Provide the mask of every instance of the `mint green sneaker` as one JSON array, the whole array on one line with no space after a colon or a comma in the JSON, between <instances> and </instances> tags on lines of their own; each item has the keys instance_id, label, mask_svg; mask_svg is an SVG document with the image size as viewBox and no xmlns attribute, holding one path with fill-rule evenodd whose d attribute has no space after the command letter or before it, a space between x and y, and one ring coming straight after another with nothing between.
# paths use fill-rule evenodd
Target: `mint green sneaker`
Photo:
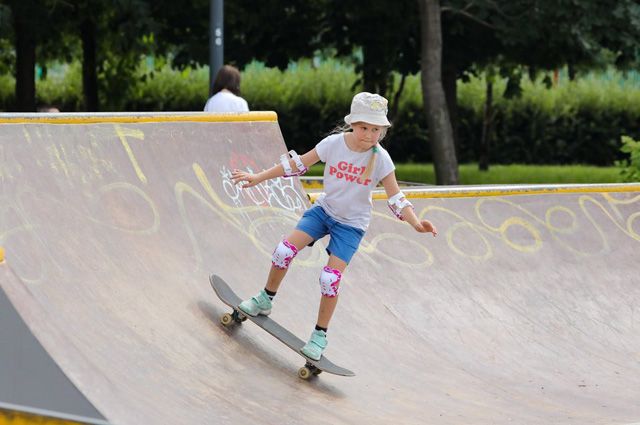
<instances>
[{"instance_id":1,"label":"mint green sneaker","mask_svg":"<svg viewBox=\"0 0 640 425\"><path fill-rule=\"evenodd\" d=\"M328 343L326 336L326 332L319 330L314 330L312 334L308 343L301 349L301 353L313 360L320 360L323 352L326 348Z\"/></svg>"},{"instance_id":2,"label":"mint green sneaker","mask_svg":"<svg viewBox=\"0 0 640 425\"><path fill-rule=\"evenodd\" d=\"M267 316L271 313L272 303L269 297L263 289L255 296L239 304L239 309L243 312L253 317L259 315L263 315Z\"/></svg>"}]
</instances>

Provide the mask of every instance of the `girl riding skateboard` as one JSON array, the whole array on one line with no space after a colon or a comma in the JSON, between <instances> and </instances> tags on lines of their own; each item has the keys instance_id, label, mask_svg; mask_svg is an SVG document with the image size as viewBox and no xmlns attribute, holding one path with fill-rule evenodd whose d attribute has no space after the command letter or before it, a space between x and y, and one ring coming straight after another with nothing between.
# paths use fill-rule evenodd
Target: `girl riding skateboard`
<instances>
[{"instance_id":1,"label":"girl riding skateboard","mask_svg":"<svg viewBox=\"0 0 640 425\"><path fill-rule=\"evenodd\" d=\"M379 143L384 137L391 124L387 118L387 99L377 94L362 92L353 97L349 114L344 117L345 126L322 140L313 149L301 156L292 151L282 157L280 164L256 174L238 170L232 171L232 181L236 184L241 183L243 188L249 188L269 179L302 175L314 164L320 161L324 163L324 192L304 214L292 232L278 244L273 253L271 266L265 287L255 296L242 302L238 307L245 313L251 316L270 314L276 293L292 261L301 250L326 235L331 235L327 250L329 258L319 275L321 298L316 326L308 342L301 350L304 355L314 360L319 360L327 346L327 330L337 304L341 280L347 266L356 252L370 222L372 206L371 193L380 182L387 193L389 207L399 219L408 222L417 232L437 234L436 228L429 220L419 220L413 210L413 206L401 191L396 180L393 162L388 153Z\"/></svg>"}]
</instances>

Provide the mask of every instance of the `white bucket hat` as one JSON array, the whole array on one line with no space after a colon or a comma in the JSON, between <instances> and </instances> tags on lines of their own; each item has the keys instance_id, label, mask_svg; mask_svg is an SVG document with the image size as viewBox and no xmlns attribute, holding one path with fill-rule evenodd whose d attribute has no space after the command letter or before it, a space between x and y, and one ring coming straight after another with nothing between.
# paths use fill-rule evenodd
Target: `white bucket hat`
<instances>
[{"instance_id":1,"label":"white bucket hat","mask_svg":"<svg viewBox=\"0 0 640 425\"><path fill-rule=\"evenodd\" d=\"M357 122L365 122L371 124L387 127L391 125L386 116L388 109L388 100L379 95L366 92L360 92L354 96L351 105L350 114L345 116L344 119L345 123L350 124Z\"/></svg>"}]
</instances>

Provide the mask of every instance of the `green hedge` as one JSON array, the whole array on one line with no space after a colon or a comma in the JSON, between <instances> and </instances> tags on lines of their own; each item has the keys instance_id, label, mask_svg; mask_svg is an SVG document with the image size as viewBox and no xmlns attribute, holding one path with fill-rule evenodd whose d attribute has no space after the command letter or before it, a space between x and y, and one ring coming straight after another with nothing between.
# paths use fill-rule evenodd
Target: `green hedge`
<instances>
[{"instance_id":1,"label":"green hedge","mask_svg":"<svg viewBox=\"0 0 640 425\"><path fill-rule=\"evenodd\" d=\"M640 85L619 75L617 79L590 77L571 82L566 81L551 89L547 89L542 83L525 82L522 98L511 100L500 99L497 103L496 134L494 144L491 149L493 163L563 164L580 163L598 165L611 165L621 157L620 140L622 134L639 135L640 128L637 124L640 118ZM459 100L461 104L461 116L464 123L460 128L462 135L462 159L475 158L475 150L480 138L482 101L484 96L474 92L476 86L484 87L484 82L473 81L466 85L460 85ZM496 89L497 97L504 88L499 85Z\"/></svg>"},{"instance_id":2,"label":"green hedge","mask_svg":"<svg viewBox=\"0 0 640 425\"><path fill-rule=\"evenodd\" d=\"M510 100L502 98L505 82L498 82L494 88L496 115L495 135L491 151L491 163L575 164L612 165L624 155L621 151L621 135L625 134L636 139L640 138L640 84L614 71L569 82L564 78L557 87L549 89L541 82L523 81L523 96ZM243 69L242 91L252 110L273 110L278 113L280 126L288 146L299 151L307 150L339 124L348 110L352 94L359 89L353 67L332 60L315 67L310 61L301 61L282 71L254 63ZM208 91L208 68L175 71L166 66L152 73L145 62L141 65L138 77L125 99L102 96L101 103L106 109L119 108L129 111L175 111L202 110ZM397 116L391 118L394 124L385 144L396 161L431 162L425 115L423 110L419 77L414 75L407 78ZM462 163L476 161L482 126L482 115L485 87L484 79L476 78L458 85L459 121L459 158ZM55 104L63 111L79 111L82 105L80 67L76 64L65 67L64 73L37 82L38 103ZM14 102L12 77L0 76L0 110L9 110Z\"/></svg>"}]
</instances>

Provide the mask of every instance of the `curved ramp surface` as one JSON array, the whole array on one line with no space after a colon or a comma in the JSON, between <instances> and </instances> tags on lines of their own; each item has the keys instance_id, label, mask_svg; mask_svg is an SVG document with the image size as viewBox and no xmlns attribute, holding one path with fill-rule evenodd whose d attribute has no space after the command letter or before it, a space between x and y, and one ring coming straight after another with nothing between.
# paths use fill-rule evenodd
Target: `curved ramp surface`
<instances>
[{"instance_id":1,"label":"curved ramp surface","mask_svg":"<svg viewBox=\"0 0 640 425\"><path fill-rule=\"evenodd\" d=\"M218 273L242 296L251 296L264 284L273 248L309 204L297 180L279 179L242 192L229 182L230 170L240 168L259 170L275 164L286 149L274 116L255 114L214 117L197 114L177 119L161 114L121 120L105 116L48 118L10 117L0 131L0 212L0 244L6 248L6 262L0 266L0 284L31 331L70 380L108 421L115 424L277 423L530 424L627 424L640 421L640 287L637 262L640 246L640 186L616 186L507 190L434 190L413 194L416 211L439 225L439 237L418 234L391 216L383 200L376 200L374 219L360 250L345 274L340 302L330 330L329 359L356 372L354 379L324 375L308 383L296 377L301 358L251 323L225 330L218 319L227 309L209 288L208 274ZM318 274L327 257L320 243L300 252L277 297L273 318L304 339L314 326L319 297Z\"/></svg>"}]
</instances>

